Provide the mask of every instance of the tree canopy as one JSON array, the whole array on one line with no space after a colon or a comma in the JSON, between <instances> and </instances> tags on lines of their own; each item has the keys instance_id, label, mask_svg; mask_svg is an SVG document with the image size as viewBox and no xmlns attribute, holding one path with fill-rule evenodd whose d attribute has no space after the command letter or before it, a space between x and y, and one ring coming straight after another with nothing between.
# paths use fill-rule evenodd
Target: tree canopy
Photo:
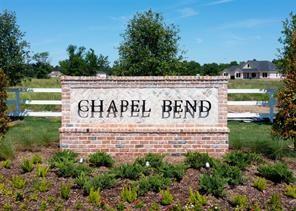
<instances>
[{"instance_id":1,"label":"tree canopy","mask_svg":"<svg viewBox=\"0 0 296 211\"><path fill-rule=\"evenodd\" d=\"M77 46L71 45L67 48L67 50L69 58L60 62L60 68L62 73L66 75L78 76L82 75L83 76L93 76L97 73L101 71L106 73L110 73L110 68L108 58L100 54L99 56L96 55L93 49L91 49L86 52L86 51L85 47L81 47L77 48Z\"/></svg>"},{"instance_id":2,"label":"tree canopy","mask_svg":"<svg viewBox=\"0 0 296 211\"><path fill-rule=\"evenodd\" d=\"M158 13L153 12L151 9L142 13L138 13L128 22L127 27L122 36L123 40L119 48L119 59L115 66L113 73L117 75L168 75L177 74L179 68L183 68L180 62L181 58L178 54L179 53L178 42L180 38L178 35L178 29L173 25L166 25L162 16Z\"/></svg>"},{"instance_id":3,"label":"tree canopy","mask_svg":"<svg viewBox=\"0 0 296 211\"><path fill-rule=\"evenodd\" d=\"M4 9L3 13L0 13L0 68L2 68L9 79L9 84L13 85L19 82L24 75L24 72L26 67L25 63L28 56L28 49L29 45L24 39L24 33L20 29L16 22L16 16L14 12L10 12Z\"/></svg>"},{"instance_id":4,"label":"tree canopy","mask_svg":"<svg viewBox=\"0 0 296 211\"><path fill-rule=\"evenodd\" d=\"M281 55L280 62L282 72L286 75L282 89L278 93L278 112L275 121L273 125L273 133L282 137L286 139L294 139L294 147L296 151L296 87L296 14L290 13L290 19L285 20L283 24L282 36L279 41L282 43L283 47L280 51Z\"/></svg>"}]
</instances>

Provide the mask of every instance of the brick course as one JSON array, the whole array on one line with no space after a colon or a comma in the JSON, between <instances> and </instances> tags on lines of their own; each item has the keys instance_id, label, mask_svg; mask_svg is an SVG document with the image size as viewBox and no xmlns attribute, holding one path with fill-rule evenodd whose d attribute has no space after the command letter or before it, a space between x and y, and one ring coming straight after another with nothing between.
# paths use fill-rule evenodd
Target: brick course
<instances>
[{"instance_id":1,"label":"brick course","mask_svg":"<svg viewBox=\"0 0 296 211\"><path fill-rule=\"evenodd\" d=\"M79 153L86 154L98 151L104 151L114 155L122 155L135 156L150 152L157 153L167 153L171 155L181 155L189 151L207 152L212 155L217 156L223 155L228 149L228 135L229 131L227 127L227 77L219 76L212 77L182 76L170 76L162 77L158 76L124 77L109 77L105 78L97 77L82 77L62 76L61 80L62 88L62 125L60 129L60 145L62 149L69 149ZM80 89L83 88L150 88L218 88L218 120L217 124L211 125L199 125L196 123L168 124L134 124L106 123L96 124L76 123L70 122L70 93L72 89Z\"/></svg>"}]
</instances>

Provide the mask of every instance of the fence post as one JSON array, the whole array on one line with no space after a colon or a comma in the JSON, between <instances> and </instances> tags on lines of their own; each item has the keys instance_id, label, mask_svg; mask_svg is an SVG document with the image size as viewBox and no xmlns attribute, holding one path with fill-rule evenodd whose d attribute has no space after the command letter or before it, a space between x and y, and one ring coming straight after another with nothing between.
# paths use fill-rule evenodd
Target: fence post
<instances>
[{"instance_id":1,"label":"fence post","mask_svg":"<svg viewBox=\"0 0 296 211\"><path fill-rule=\"evenodd\" d=\"M16 99L15 104L16 108L15 112L17 116L20 116L21 111L20 108L20 103L21 105L20 98L20 90L21 89L17 88L15 90Z\"/></svg>"},{"instance_id":2,"label":"fence post","mask_svg":"<svg viewBox=\"0 0 296 211\"><path fill-rule=\"evenodd\" d=\"M273 89L268 89L267 94L268 92L269 98L269 119L272 124L274 120L274 108L276 104L276 100L274 96L275 92L275 90Z\"/></svg>"}]
</instances>

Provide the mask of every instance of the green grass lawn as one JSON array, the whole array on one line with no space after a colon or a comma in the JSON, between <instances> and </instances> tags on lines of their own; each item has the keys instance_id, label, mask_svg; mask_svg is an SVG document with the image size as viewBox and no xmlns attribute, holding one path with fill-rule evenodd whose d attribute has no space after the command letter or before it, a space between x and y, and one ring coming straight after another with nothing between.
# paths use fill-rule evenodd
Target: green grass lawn
<instances>
[{"instance_id":1,"label":"green grass lawn","mask_svg":"<svg viewBox=\"0 0 296 211\"><path fill-rule=\"evenodd\" d=\"M36 146L42 146L54 143L58 143L58 135L59 137L58 129L60 126L60 118L39 118L27 117L23 120L14 122L14 125L9 130L0 146L0 158L5 158L13 156L15 150L30 150L36 148ZM230 121L228 125L230 129L230 134L229 138L230 148L235 149L249 149L257 152L266 154L275 153L275 156L280 156L285 151L287 155L287 145L292 143L274 139L271 135L271 124L267 123L246 123L234 121Z\"/></svg>"},{"instance_id":2,"label":"green grass lawn","mask_svg":"<svg viewBox=\"0 0 296 211\"><path fill-rule=\"evenodd\" d=\"M5 158L12 157L16 151L21 150L32 150L39 146L44 146L48 145L52 143L58 143L59 136L58 129L60 126L60 118L39 118L27 117L23 120L19 120L12 123L13 124L9 129L3 140L0 140L0 159Z\"/></svg>"}]
</instances>

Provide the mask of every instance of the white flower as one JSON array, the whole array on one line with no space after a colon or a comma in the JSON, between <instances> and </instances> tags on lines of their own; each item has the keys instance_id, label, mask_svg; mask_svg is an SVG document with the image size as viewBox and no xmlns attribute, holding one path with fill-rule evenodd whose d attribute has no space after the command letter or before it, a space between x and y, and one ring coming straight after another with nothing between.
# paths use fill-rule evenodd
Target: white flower
<instances>
[{"instance_id":1,"label":"white flower","mask_svg":"<svg viewBox=\"0 0 296 211\"><path fill-rule=\"evenodd\" d=\"M206 162L205 165L206 168L210 168L210 166L209 162Z\"/></svg>"},{"instance_id":2,"label":"white flower","mask_svg":"<svg viewBox=\"0 0 296 211\"><path fill-rule=\"evenodd\" d=\"M146 161L145 165L147 166L145 167L149 167L150 165L149 161Z\"/></svg>"},{"instance_id":3,"label":"white flower","mask_svg":"<svg viewBox=\"0 0 296 211\"><path fill-rule=\"evenodd\" d=\"M79 163L83 163L84 159L81 157L79 161Z\"/></svg>"}]
</instances>

